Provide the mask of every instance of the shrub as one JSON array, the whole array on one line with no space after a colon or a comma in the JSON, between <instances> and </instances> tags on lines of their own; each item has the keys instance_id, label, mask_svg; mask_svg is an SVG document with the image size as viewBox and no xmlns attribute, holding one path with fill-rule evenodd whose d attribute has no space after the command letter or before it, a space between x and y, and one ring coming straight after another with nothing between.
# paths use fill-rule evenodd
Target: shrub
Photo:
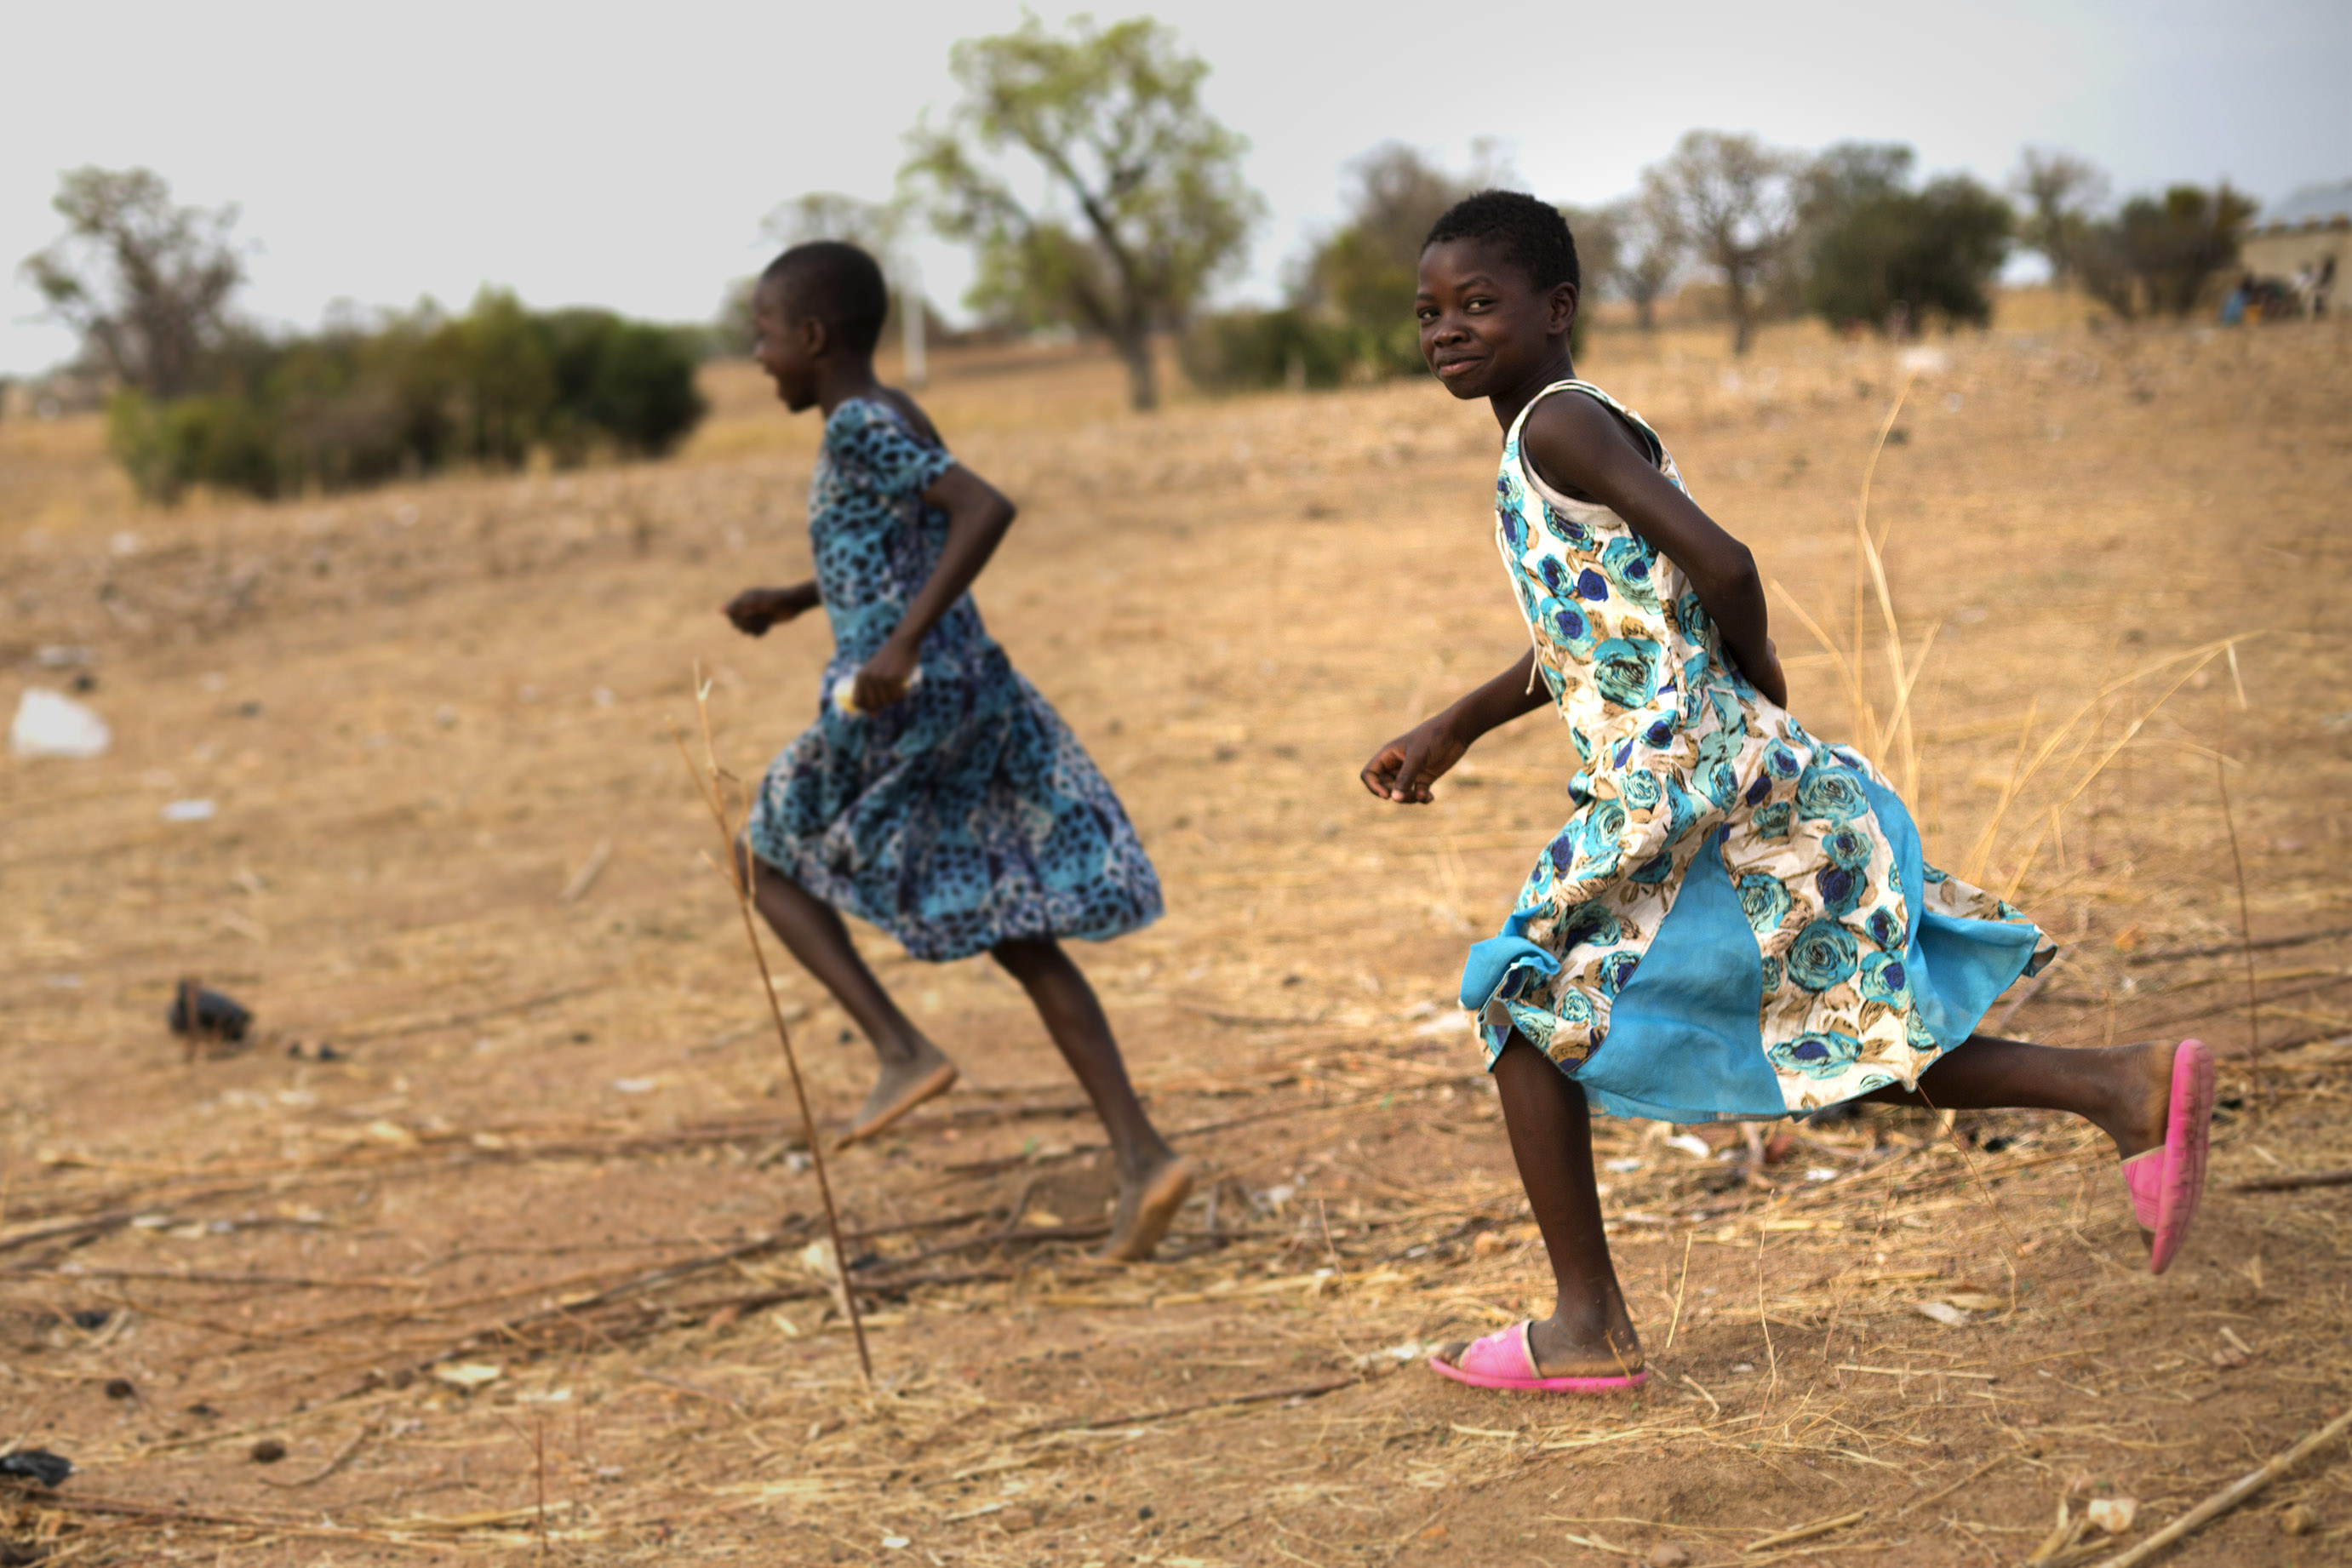
<instances>
[{"instance_id":1,"label":"shrub","mask_svg":"<svg viewBox=\"0 0 2352 1568\"><path fill-rule=\"evenodd\" d=\"M197 483L269 497L310 489L336 491L467 463L512 468L540 447L568 467L601 452L655 457L674 448L705 412L693 378L702 342L695 331L634 322L598 310L532 314L511 295L486 290L464 318L448 319L430 305L368 325L334 324L314 335L278 340L242 335L215 356L208 393L158 405L137 394L116 400L110 428L112 448L143 495L169 502Z\"/></svg>"},{"instance_id":2,"label":"shrub","mask_svg":"<svg viewBox=\"0 0 2352 1568\"><path fill-rule=\"evenodd\" d=\"M266 498L278 494L280 475L270 424L250 402L235 395L205 395L157 404L137 390L125 390L110 405L109 445L143 495L167 502L176 500L190 484L202 483L242 490Z\"/></svg>"},{"instance_id":3,"label":"shrub","mask_svg":"<svg viewBox=\"0 0 2352 1568\"><path fill-rule=\"evenodd\" d=\"M1271 310L1241 310L1196 320L1179 345L1183 370L1197 384L1216 392L1292 385L1325 388L1339 386L1360 358L1360 334L1352 329L1322 321L1296 308Z\"/></svg>"},{"instance_id":4,"label":"shrub","mask_svg":"<svg viewBox=\"0 0 2352 1568\"><path fill-rule=\"evenodd\" d=\"M2001 199L1963 175L1934 181L1922 191L1893 190L1869 196L1813 236L1805 288L1806 304L1833 325L1863 324L1884 331L1900 319L1919 324L1935 316L1949 323L1987 324L1991 315L1990 286L2007 253L2013 216Z\"/></svg>"},{"instance_id":5,"label":"shrub","mask_svg":"<svg viewBox=\"0 0 2352 1568\"><path fill-rule=\"evenodd\" d=\"M2172 185L2160 199L2144 195L2130 199L2115 217L2090 225L2083 235L2074 268L2085 289L2125 319L2161 310L2182 317L2198 309L2214 276L2236 261L2240 237L2256 205L2225 184L2210 192L2193 185Z\"/></svg>"}]
</instances>

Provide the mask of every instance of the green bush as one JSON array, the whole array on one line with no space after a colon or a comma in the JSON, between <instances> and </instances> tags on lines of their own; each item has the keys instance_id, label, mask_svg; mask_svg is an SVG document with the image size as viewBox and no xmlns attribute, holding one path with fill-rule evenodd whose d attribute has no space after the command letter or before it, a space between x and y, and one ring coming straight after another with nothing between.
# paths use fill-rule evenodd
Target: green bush
<instances>
[{"instance_id":1,"label":"green bush","mask_svg":"<svg viewBox=\"0 0 2352 1568\"><path fill-rule=\"evenodd\" d=\"M266 498L278 494L280 478L269 421L248 401L234 395L196 395L158 405L136 390L125 390L110 405L109 445L143 495L167 502L176 500L192 482L243 490Z\"/></svg>"},{"instance_id":2,"label":"green bush","mask_svg":"<svg viewBox=\"0 0 2352 1568\"><path fill-rule=\"evenodd\" d=\"M1234 391L1288 385L1327 388L1342 384L1360 358L1359 335L1352 329L1322 321L1296 308L1235 310L1201 318L1192 324L1180 344L1180 360L1190 379L1212 391Z\"/></svg>"},{"instance_id":3,"label":"green bush","mask_svg":"<svg viewBox=\"0 0 2352 1568\"><path fill-rule=\"evenodd\" d=\"M2210 192L2188 184L2168 187L2160 199L2144 195L2131 198L2115 217L2088 225L2080 237L2074 267L2086 290L2126 320L2159 310L2184 317L2202 305L2216 276L2237 261L2240 238L2257 205L2224 183Z\"/></svg>"},{"instance_id":4,"label":"green bush","mask_svg":"<svg viewBox=\"0 0 2352 1568\"><path fill-rule=\"evenodd\" d=\"M1991 319L1991 283L2006 257L2014 226L2014 216L2002 198L1964 175L1943 177L1915 189L1910 182L1914 153L1900 144L1842 143L1826 151L1804 175L1799 234L1803 261L1801 292L1805 306L1834 326L1864 326L1885 331L1898 324L1923 325L1930 319L1982 325Z\"/></svg>"},{"instance_id":5,"label":"green bush","mask_svg":"<svg viewBox=\"0 0 2352 1568\"><path fill-rule=\"evenodd\" d=\"M530 313L512 295L485 290L466 316L448 319L429 304L367 329L346 325L282 341L243 336L215 357L207 393L159 405L130 394L116 402L110 429L111 447L143 495L168 502L196 483L266 496L360 487L465 464L512 468L543 448L561 465L577 465L604 451L625 457L657 456L675 447L705 412L694 376L703 343L696 331L635 322L601 310Z\"/></svg>"}]
</instances>

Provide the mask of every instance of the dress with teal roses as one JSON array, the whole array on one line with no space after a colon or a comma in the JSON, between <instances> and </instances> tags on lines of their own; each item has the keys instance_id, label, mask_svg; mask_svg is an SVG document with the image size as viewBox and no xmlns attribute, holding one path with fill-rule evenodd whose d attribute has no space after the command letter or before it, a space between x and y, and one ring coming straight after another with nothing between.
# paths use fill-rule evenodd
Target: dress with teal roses
<instances>
[{"instance_id":1,"label":"dress with teal roses","mask_svg":"<svg viewBox=\"0 0 2352 1568\"><path fill-rule=\"evenodd\" d=\"M1945 1051L1962 1044L2003 990L2047 963L2056 950L2016 908L1924 862L1918 834L1902 800L1861 755L1811 737L1790 714L1761 696L1723 653L1719 635L1679 568L1602 505L1571 500L1545 486L1521 458L1524 410L1506 439L1496 483L1496 542L1530 632L1535 656L1581 764L1568 786L1576 810L1539 857L1499 935L1475 945L1465 966L1460 1000L1475 1016L1490 1066L1514 1029L1547 1054L1609 1113L1691 1121L1797 1115L1897 1082L1908 1086ZM1683 479L1654 431L1595 386L1570 380L1544 390L1591 396L1622 418L1677 489Z\"/></svg>"}]
</instances>

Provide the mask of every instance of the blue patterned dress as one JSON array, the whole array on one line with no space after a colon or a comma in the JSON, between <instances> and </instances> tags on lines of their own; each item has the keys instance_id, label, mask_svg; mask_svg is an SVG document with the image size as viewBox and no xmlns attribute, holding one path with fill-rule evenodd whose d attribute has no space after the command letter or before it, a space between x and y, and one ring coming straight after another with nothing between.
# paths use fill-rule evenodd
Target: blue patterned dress
<instances>
[{"instance_id":1,"label":"blue patterned dress","mask_svg":"<svg viewBox=\"0 0 2352 1568\"><path fill-rule=\"evenodd\" d=\"M920 680L901 701L869 716L843 710L828 695L880 648L936 568L947 537L947 514L920 500L955 459L919 437L888 404L862 399L842 403L827 419L808 505L816 577L837 646L821 681L817 721L770 764L747 828L752 851L816 897L891 932L918 960L952 961L1019 938L1109 938L1149 925L1163 910L1157 875L1118 800L1070 730L987 634L970 595L960 597L920 644Z\"/></svg>"},{"instance_id":2,"label":"blue patterned dress","mask_svg":"<svg viewBox=\"0 0 2352 1568\"><path fill-rule=\"evenodd\" d=\"M1521 458L1524 410L1506 438L1496 486L1497 545L1528 626L1533 650L1582 765L1568 785L1576 811L1537 862L1500 933L1471 950L1460 997L1475 1016L1490 1064L1515 1029L1578 1080L1602 1110L1684 1122L1799 1114L1898 1082L1915 1088L1919 1072L1969 1037L1993 999L2055 950L2015 908L1927 864L1906 805L1861 755L1817 740L1753 687L1723 653L1719 634L1679 569L1608 508L1551 492ZM1594 386L1571 380L1545 389L1595 398L1642 436L1664 478L1684 488L1673 460L1648 426Z\"/></svg>"}]
</instances>

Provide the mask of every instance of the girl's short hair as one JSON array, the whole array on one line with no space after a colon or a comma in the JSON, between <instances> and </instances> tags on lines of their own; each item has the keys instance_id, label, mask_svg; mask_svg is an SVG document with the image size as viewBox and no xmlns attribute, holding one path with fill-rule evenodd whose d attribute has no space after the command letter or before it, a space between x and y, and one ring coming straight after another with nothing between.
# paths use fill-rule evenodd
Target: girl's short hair
<instances>
[{"instance_id":1,"label":"girl's short hair","mask_svg":"<svg viewBox=\"0 0 2352 1568\"><path fill-rule=\"evenodd\" d=\"M1422 248L1448 241L1471 240L1491 247L1505 260L1519 268L1539 291L1565 282L1581 289L1580 268L1573 237L1566 221L1556 206L1524 193L1488 189L1465 197L1448 209L1431 228Z\"/></svg>"},{"instance_id":2,"label":"girl's short hair","mask_svg":"<svg viewBox=\"0 0 2352 1568\"><path fill-rule=\"evenodd\" d=\"M784 309L801 317L820 319L843 347L855 353L871 353L879 338L888 310L888 292L881 269L873 257L856 245L835 240L819 240L793 246L776 258L762 272L761 283L778 286Z\"/></svg>"}]
</instances>

